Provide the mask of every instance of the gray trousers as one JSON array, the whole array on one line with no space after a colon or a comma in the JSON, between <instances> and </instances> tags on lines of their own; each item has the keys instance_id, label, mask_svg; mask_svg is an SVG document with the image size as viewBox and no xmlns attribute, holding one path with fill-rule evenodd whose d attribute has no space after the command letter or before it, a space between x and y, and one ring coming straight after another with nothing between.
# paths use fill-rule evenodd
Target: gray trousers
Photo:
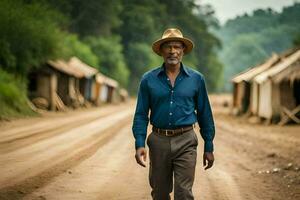
<instances>
[{"instance_id":1,"label":"gray trousers","mask_svg":"<svg viewBox=\"0 0 300 200\"><path fill-rule=\"evenodd\" d=\"M173 189L173 177L174 179L174 200L193 200L192 188L194 180L195 170L197 155L197 151L198 139L193 129L178 136L169 137L161 135L153 131L147 138L147 144L149 148L150 165L149 176L149 181L152 189L151 193L153 200L170 200L170 194Z\"/></svg>"}]
</instances>

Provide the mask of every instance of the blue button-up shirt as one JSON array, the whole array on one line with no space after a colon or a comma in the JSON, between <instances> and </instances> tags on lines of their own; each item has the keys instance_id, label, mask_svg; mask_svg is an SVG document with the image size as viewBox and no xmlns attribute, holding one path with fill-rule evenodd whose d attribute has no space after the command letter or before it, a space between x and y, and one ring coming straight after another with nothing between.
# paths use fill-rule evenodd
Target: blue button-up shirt
<instances>
[{"instance_id":1,"label":"blue button-up shirt","mask_svg":"<svg viewBox=\"0 0 300 200\"><path fill-rule=\"evenodd\" d=\"M170 129L194 124L195 122L199 123L201 135L205 142L204 149L205 152L213 152L213 141L215 133L215 129L214 122L205 84L204 78L202 74L181 64L180 72L175 81L174 87L172 87L171 83L165 71L164 65L150 71L144 74L141 80L138 93L137 104L133 122L132 130L135 138L135 148L145 147L145 141L147 133L147 128L149 120L148 114L150 109L150 123L157 128Z\"/></svg>"}]
</instances>

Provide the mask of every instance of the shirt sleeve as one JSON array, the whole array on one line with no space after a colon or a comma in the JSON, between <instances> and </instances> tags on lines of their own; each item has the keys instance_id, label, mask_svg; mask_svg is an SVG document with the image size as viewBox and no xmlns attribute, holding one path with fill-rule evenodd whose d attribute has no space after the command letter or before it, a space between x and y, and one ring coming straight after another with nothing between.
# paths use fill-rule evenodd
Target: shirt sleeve
<instances>
[{"instance_id":1,"label":"shirt sleeve","mask_svg":"<svg viewBox=\"0 0 300 200\"><path fill-rule=\"evenodd\" d=\"M147 133L147 128L149 120L148 114L149 112L149 93L147 85L147 80L143 77L140 83L138 93L137 103L133 121L132 130L135 140L135 147L136 149L140 147L145 147L145 141Z\"/></svg>"},{"instance_id":2,"label":"shirt sleeve","mask_svg":"<svg viewBox=\"0 0 300 200\"><path fill-rule=\"evenodd\" d=\"M213 141L215 134L215 129L213 117L211 108L206 88L204 78L201 76L198 93L197 96L197 108L196 106L197 114L197 118L200 128L200 133L204 141L204 152L213 152L214 148Z\"/></svg>"}]
</instances>

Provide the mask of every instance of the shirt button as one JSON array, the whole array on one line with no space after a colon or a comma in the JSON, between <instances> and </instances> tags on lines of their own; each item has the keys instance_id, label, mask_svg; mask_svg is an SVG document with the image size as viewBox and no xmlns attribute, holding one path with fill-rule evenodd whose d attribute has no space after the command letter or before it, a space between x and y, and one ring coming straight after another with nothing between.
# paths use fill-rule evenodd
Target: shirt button
<instances>
[{"instance_id":1,"label":"shirt button","mask_svg":"<svg viewBox=\"0 0 300 200\"><path fill-rule=\"evenodd\" d=\"M171 90L172 93L175 91Z\"/></svg>"},{"instance_id":2,"label":"shirt button","mask_svg":"<svg viewBox=\"0 0 300 200\"><path fill-rule=\"evenodd\" d=\"M174 102L172 101L169 103L172 104Z\"/></svg>"},{"instance_id":3,"label":"shirt button","mask_svg":"<svg viewBox=\"0 0 300 200\"><path fill-rule=\"evenodd\" d=\"M171 123L168 124L171 125Z\"/></svg>"},{"instance_id":4,"label":"shirt button","mask_svg":"<svg viewBox=\"0 0 300 200\"><path fill-rule=\"evenodd\" d=\"M169 113L169 115L172 115L172 113Z\"/></svg>"}]
</instances>

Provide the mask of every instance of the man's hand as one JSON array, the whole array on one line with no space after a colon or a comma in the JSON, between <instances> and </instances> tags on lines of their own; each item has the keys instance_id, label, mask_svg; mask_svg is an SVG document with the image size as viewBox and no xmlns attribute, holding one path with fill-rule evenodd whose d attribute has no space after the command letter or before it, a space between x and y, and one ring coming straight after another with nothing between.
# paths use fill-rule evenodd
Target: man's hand
<instances>
[{"instance_id":1,"label":"man's hand","mask_svg":"<svg viewBox=\"0 0 300 200\"><path fill-rule=\"evenodd\" d=\"M214 154L211 152L204 152L203 157L203 167L205 167L205 171L206 170L212 167L214 162Z\"/></svg>"},{"instance_id":2,"label":"man's hand","mask_svg":"<svg viewBox=\"0 0 300 200\"><path fill-rule=\"evenodd\" d=\"M136 160L136 162L140 165L144 167L146 167L146 163L147 153L146 149L143 147L141 147L137 149L136 152L135 156Z\"/></svg>"}]
</instances>

